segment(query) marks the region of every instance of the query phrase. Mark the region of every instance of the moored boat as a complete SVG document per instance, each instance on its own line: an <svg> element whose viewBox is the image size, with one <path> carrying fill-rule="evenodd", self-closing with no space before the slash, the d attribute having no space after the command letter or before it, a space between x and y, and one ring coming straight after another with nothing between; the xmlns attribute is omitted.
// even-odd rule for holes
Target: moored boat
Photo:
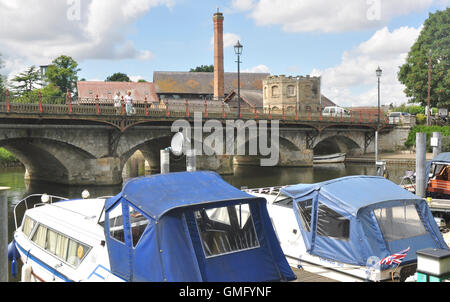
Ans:
<svg viewBox="0 0 450 302"><path fill-rule="evenodd" d="M291 266L300 267L336 280L345 281L377 281L404 280L415 273L417 260L416 251L427 248L449 249L446 244L427 205L426 201L403 189L383 177L365 176L351 176L314 184L301 184L277 188L253 189L246 191L256 196L265 197L268 201L268 209L285 255ZM391 255L405 251L405 256L400 265L387 265L381 261Z"/></svg>
<svg viewBox="0 0 450 302"><path fill-rule="evenodd" d="M346 157L346 153L336 153L334 154L323 155L317 156L313 156L313 163L316 164L336 163L340 163L344 162Z"/></svg>
<svg viewBox="0 0 450 302"><path fill-rule="evenodd" d="M23 281L166 281L170 282L229 281L275 281L292 280L296 278L284 257L267 213L266 200L243 192L226 183L218 174L210 172L180 172L133 179L125 184L121 193L111 198L103 198L53 201L49 198L43 203L33 206L25 199L22 204L27 208L21 223L14 232L14 239L10 246L11 260L15 262L19 259L24 263L22 277Z"/></svg>

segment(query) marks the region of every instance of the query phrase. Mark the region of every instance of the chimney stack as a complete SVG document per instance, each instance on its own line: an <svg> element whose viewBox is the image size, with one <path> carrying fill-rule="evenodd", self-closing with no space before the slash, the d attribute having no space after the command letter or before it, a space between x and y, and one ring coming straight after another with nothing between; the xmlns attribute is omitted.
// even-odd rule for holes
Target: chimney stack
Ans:
<svg viewBox="0 0 450 302"><path fill-rule="evenodd" d="M218 8L217 14L216 12L213 17L214 25L214 99L219 100L223 100L224 96L224 63L223 40L223 22L224 18L222 13L220 13Z"/></svg>

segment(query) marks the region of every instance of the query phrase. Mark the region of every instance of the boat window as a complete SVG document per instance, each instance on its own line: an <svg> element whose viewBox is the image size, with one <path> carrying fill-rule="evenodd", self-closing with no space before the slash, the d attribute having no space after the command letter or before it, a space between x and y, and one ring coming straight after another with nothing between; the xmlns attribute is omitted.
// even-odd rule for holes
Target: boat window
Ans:
<svg viewBox="0 0 450 302"><path fill-rule="evenodd" d="M312 209L312 199L308 199L310 200L302 201L297 203L297 207L300 219L303 229L304 229L308 232L310 232L311 217Z"/></svg>
<svg viewBox="0 0 450 302"><path fill-rule="evenodd" d="M203 247L206 257L217 256L230 253L259 247L259 243L254 226L250 209L248 203L240 205L197 211L195 211L196 222L200 233Z"/></svg>
<svg viewBox="0 0 450 302"><path fill-rule="evenodd" d="M131 206L129 207L130 213L130 220L132 239L133 243L133 247L136 247L145 230L149 223L149 220L141 213L132 207Z"/></svg>
<svg viewBox="0 0 450 302"><path fill-rule="evenodd" d="M39 225L36 231L33 236L32 241L42 248L45 248L46 235L47 229L45 226L41 225Z"/></svg>
<svg viewBox="0 0 450 302"><path fill-rule="evenodd" d="M340 240L348 240L350 231L350 221L340 214L334 211L328 207L320 203L318 208L317 227L317 235L329 237Z"/></svg>
<svg viewBox="0 0 450 302"><path fill-rule="evenodd" d="M292 208L293 203L293 199L290 197L280 194L277 198L275 202L274 203L275 205L284 206L282 207Z"/></svg>
<svg viewBox="0 0 450 302"><path fill-rule="evenodd" d="M87 253L88 251L88 247L78 242L71 239L70 238L68 246L67 261L70 264L76 267L80 264L82 260Z"/></svg>
<svg viewBox="0 0 450 302"><path fill-rule="evenodd" d="M118 203L110 212L109 214L110 220L109 218L110 230L110 236L115 239L123 243L125 242L124 233L123 216L122 207L122 203Z"/></svg>
<svg viewBox="0 0 450 302"><path fill-rule="evenodd" d="M25 216L22 229L23 233L28 237L29 237L36 224L36 221L27 216Z"/></svg>
<svg viewBox="0 0 450 302"><path fill-rule="evenodd" d="M388 242L423 235L427 233L427 232L421 221L416 208L415 205L406 205L402 206L384 208L373 210L385 240Z"/></svg>

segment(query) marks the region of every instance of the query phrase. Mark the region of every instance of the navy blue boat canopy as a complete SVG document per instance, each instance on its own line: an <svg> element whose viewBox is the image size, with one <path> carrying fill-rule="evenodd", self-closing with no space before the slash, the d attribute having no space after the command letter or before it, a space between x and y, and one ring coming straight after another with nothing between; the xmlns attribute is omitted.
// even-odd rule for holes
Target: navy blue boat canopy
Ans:
<svg viewBox="0 0 450 302"><path fill-rule="evenodd" d="M286 187L282 189L282 193L293 198L294 202L294 209L308 252L314 255L333 260L362 266L366 266L369 258L376 257L380 259L406 249L411 248L403 262L407 263L416 260L416 251L425 248L448 248L425 201L394 183L382 177L372 176L350 176L315 184L301 184Z"/></svg>
<svg viewBox="0 0 450 302"><path fill-rule="evenodd" d="M289 266L280 247L268 214L265 199L252 196L226 183L218 174L211 172L181 172L137 178L126 183L121 193L107 200L105 206L105 232L112 272L127 281L174 281L178 282L217 281L263 281L292 280L296 278Z"/></svg>

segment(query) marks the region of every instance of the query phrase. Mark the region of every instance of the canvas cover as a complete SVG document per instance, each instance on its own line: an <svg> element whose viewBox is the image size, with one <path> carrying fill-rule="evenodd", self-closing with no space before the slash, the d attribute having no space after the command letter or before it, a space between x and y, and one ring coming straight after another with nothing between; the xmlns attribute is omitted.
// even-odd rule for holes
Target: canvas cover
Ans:
<svg viewBox="0 0 450 302"><path fill-rule="evenodd" d="M280 247L267 212L265 199L252 196L235 188L224 181L218 174L211 172L180 172L134 179L126 183L121 193L106 201L105 232L112 272L128 281L186 282L213 281L263 281L292 280L296 278L289 266ZM235 206L248 203L259 245L237 252L232 252L213 257L207 257L202 244L202 240L196 220L196 211ZM134 243L130 228L130 206L146 217L148 224L138 243ZM111 237L110 228L114 220L110 216L117 208L122 206L124 231L124 243Z"/></svg>
<svg viewBox="0 0 450 302"><path fill-rule="evenodd" d="M426 180L426 183L428 183L431 166L433 163L436 164L440 163L450 165L450 152L443 152L445 153L441 153L435 157L430 161L427 161L426 168L426 172L425 176Z"/></svg>
<svg viewBox="0 0 450 302"><path fill-rule="evenodd" d="M380 259L411 247L403 263L407 263L416 260L416 251L425 248L447 248L440 232L426 202L392 182L382 177L370 176L351 176L315 184L301 184L286 187L282 189L283 193L293 198L293 206L307 249L308 253L327 259L355 265L366 266L369 258L375 257ZM310 204L311 213L310 224L305 226L305 216L302 206ZM325 235L327 224L332 224L332 235ZM321 216L326 211L327 215Z"/></svg>

